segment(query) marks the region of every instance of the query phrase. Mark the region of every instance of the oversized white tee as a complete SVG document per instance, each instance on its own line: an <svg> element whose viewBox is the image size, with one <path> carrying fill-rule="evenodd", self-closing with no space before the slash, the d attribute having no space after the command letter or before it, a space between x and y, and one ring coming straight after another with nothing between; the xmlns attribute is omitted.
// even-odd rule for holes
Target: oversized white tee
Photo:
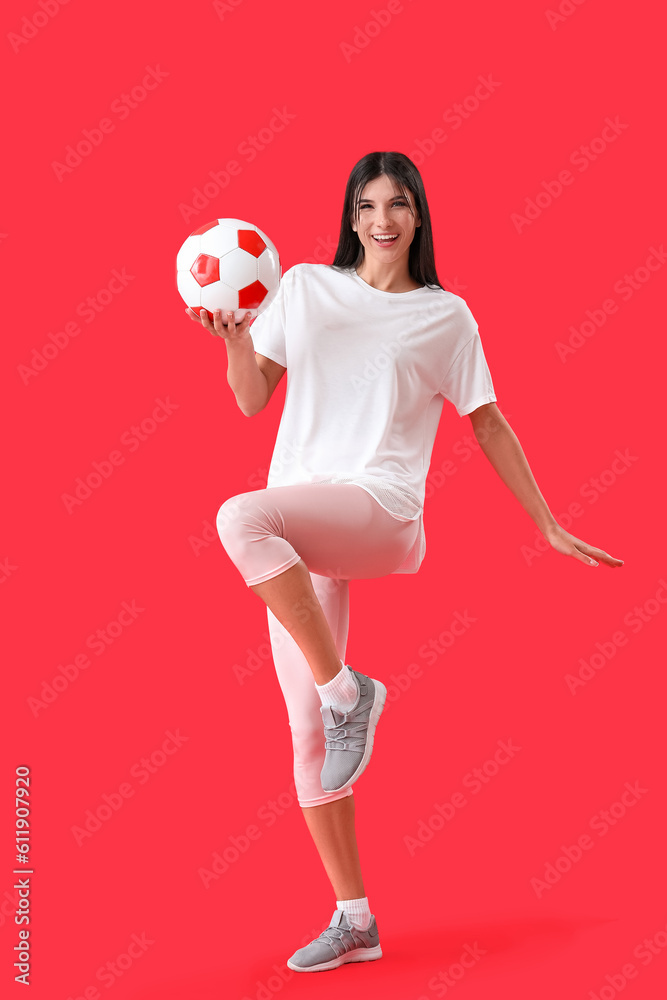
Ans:
<svg viewBox="0 0 667 1000"><path fill-rule="evenodd" d="M413 549L394 573L416 573L426 552L423 514L426 481L435 437L445 399L452 403L461 417L496 399L477 324L463 298L451 292L426 286L402 293L384 292L368 284L353 269L343 270L322 264L298 263L285 272L274 300L249 328L255 351L285 367L287 384L284 405L267 479L267 487L315 482L356 483L400 521L419 519L419 530Z"/></svg>

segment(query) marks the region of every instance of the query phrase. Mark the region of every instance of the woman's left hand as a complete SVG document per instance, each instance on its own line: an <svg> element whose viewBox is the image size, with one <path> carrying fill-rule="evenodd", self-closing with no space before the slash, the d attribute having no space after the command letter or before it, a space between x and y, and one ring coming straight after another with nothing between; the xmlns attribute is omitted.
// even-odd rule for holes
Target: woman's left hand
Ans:
<svg viewBox="0 0 667 1000"><path fill-rule="evenodd" d="M613 557L604 551L589 544L569 533L557 524L543 532L545 538L557 552L571 556L588 565L595 566L599 565L599 560L614 568L624 565L623 560Z"/></svg>

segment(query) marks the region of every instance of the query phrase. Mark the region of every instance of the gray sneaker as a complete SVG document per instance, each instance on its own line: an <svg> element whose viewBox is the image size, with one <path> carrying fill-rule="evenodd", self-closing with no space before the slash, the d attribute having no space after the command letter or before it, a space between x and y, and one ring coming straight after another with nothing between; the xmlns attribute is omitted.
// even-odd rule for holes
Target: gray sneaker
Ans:
<svg viewBox="0 0 667 1000"><path fill-rule="evenodd" d="M311 943L295 952L287 962L287 966L294 971L309 972L327 971L346 963L377 960L382 957L375 917L371 916L370 926L363 931L351 926L345 911L337 909L334 913L330 925Z"/></svg>
<svg viewBox="0 0 667 1000"><path fill-rule="evenodd" d="M326 792L334 792L344 789L357 780L369 762L373 747L375 729L386 700L386 688L380 681L374 680L350 668L359 689L357 701L352 709L346 713L340 712L331 705L321 705L321 712L323 717L326 753L321 775L322 788Z"/></svg>

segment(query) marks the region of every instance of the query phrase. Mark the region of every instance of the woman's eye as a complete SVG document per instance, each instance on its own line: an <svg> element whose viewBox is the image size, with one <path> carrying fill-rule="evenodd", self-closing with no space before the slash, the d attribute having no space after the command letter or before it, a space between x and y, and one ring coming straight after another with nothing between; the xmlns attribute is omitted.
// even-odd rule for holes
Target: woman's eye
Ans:
<svg viewBox="0 0 667 1000"><path fill-rule="evenodd" d="M400 205L398 206L406 207L406 202L403 200L396 200L395 202L394 200L392 207L395 205ZM361 209L371 207L370 205L363 204L360 207Z"/></svg>

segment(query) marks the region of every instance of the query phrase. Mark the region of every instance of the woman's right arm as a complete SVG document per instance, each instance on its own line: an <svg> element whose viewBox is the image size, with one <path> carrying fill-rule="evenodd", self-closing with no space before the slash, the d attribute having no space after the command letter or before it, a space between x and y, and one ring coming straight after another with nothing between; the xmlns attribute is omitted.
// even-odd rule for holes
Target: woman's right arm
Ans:
<svg viewBox="0 0 667 1000"><path fill-rule="evenodd" d="M194 321L199 322L214 335L220 336L225 340L228 359L227 381L235 395L238 406L245 415L250 417L264 409L278 383L286 370L284 366L254 351L253 342L249 332L250 314L246 314L241 324L235 325L232 312L225 323L219 310L214 313L214 320L212 325L206 312L202 309L201 319L188 307L186 311Z"/></svg>

